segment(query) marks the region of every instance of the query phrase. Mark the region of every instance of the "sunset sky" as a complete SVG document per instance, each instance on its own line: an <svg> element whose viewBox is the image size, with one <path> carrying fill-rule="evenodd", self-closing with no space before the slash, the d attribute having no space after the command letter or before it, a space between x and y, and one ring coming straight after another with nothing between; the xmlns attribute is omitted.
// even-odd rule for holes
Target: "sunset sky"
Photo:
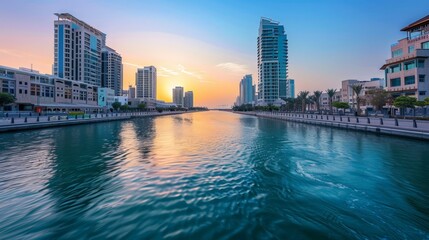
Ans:
<svg viewBox="0 0 429 240"><path fill-rule="evenodd" d="M256 43L260 17L267 17L284 24L289 42L289 78L295 79L296 93L302 90L325 90L329 88L340 88L340 80L349 79L365 80L374 77L383 77L383 73L379 69L390 55L390 45L406 35L398 30L410 23L429 14L429 1L419 0L413 2L390 0L362 1L340 0L312 1L308 0L282 1L235 1L227 0L205 1L169 1L165 0L151 1L90 1L86 0L62 1L45 0L29 1L15 0L2 2L0 9L0 65L15 67L32 67L43 73L51 73L53 60L54 22L56 12L67 12L95 27L107 34L107 45L116 50L122 55L124 67L124 90L130 84L135 85L135 73L137 67L153 65L158 69L158 84L157 95L160 100L171 101L171 89L175 86L183 86L186 90L194 90L194 105L213 107L229 106L234 102L238 92L238 83L244 74L253 74L253 81L257 84Z"/></svg>

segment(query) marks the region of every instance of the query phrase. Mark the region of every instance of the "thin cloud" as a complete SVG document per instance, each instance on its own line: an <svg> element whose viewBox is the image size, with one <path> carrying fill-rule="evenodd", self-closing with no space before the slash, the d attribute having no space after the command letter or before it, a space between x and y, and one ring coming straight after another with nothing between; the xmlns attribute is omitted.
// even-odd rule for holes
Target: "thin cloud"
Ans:
<svg viewBox="0 0 429 240"><path fill-rule="evenodd" d="M14 57L20 57L18 58L26 57L24 55L17 53L16 52L4 49L0 49L0 54L3 54L8 55Z"/></svg>
<svg viewBox="0 0 429 240"><path fill-rule="evenodd" d="M126 62L122 62L123 64L135 67L140 68L141 68L143 67L137 64Z"/></svg>
<svg viewBox="0 0 429 240"><path fill-rule="evenodd" d="M182 73L183 73L196 78L200 80L203 78L198 74L187 70L186 69L183 65L179 64L178 66L178 70Z"/></svg>
<svg viewBox="0 0 429 240"><path fill-rule="evenodd" d="M163 75L172 75L176 76L180 74L179 73L171 69L169 69L165 67L161 66L160 69L160 71L157 71Z"/></svg>
<svg viewBox="0 0 429 240"><path fill-rule="evenodd" d="M248 71L248 69L246 65L239 64L231 62L224 62L226 63L221 63L216 65L216 67L222 68L233 72L240 73L247 73Z"/></svg>

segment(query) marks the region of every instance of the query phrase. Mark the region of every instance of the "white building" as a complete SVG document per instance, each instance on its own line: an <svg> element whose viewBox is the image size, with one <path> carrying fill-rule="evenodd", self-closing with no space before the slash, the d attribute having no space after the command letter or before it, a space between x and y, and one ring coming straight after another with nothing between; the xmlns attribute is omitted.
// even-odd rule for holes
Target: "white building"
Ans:
<svg viewBox="0 0 429 240"><path fill-rule="evenodd" d="M74 80L98 86L101 86L101 52L105 44L105 39L106 35L102 32L82 21L67 13L58 13L54 14L59 18L54 22L55 28L54 33L55 37L54 42L54 64L53 69L56 76L67 79Z"/></svg>
<svg viewBox="0 0 429 240"><path fill-rule="evenodd" d="M184 88L179 86L176 86L173 90L172 88L173 103L180 107L184 107L184 95L183 97L184 92Z"/></svg>
<svg viewBox="0 0 429 240"><path fill-rule="evenodd" d="M114 96L114 102L118 102L122 104L120 105L128 105L128 96Z"/></svg>
<svg viewBox="0 0 429 240"><path fill-rule="evenodd" d="M119 54L113 49L109 47L105 46L102 50L102 87L110 88L114 90L116 96L122 96L123 80L123 73L122 58L120 54Z"/></svg>
<svg viewBox="0 0 429 240"><path fill-rule="evenodd" d="M156 99L157 76L156 68L153 66L145 66L147 67L137 69L136 78L136 97L139 98Z"/></svg>

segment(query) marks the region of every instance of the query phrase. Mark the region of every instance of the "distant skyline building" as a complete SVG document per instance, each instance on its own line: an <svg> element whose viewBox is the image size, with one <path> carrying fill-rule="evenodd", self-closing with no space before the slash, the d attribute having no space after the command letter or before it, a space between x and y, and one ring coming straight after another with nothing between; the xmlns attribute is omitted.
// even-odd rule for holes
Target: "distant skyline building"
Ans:
<svg viewBox="0 0 429 240"><path fill-rule="evenodd" d="M129 99L133 99L136 98L136 88L131 85L129 85L128 91L128 95Z"/></svg>
<svg viewBox="0 0 429 240"><path fill-rule="evenodd" d="M287 89L286 98L295 98L295 80L293 79L287 79L286 83Z"/></svg>
<svg viewBox="0 0 429 240"><path fill-rule="evenodd" d="M407 33L407 37L398 41L398 43L391 45L391 58L387 59L385 64L380 69L385 71L386 89L394 97L400 96L402 95L414 97L418 100L423 100L429 96L429 21L429 15L416 21L401 29L402 31Z"/></svg>
<svg viewBox="0 0 429 240"><path fill-rule="evenodd" d="M138 98L142 98L155 99L156 101L156 96L157 76L157 72L155 67L153 66L145 66L147 67L137 69L136 78L136 97Z"/></svg>
<svg viewBox="0 0 429 240"><path fill-rule="evenodd" d="M288 76L287 68L288 64L288 51L287 49L288 45L287 36L285 33L284 26L279 24L279 23L267 18L261 18L260 22L258 38L257 39L257 49L258 83L258 104L273 104L281 98L287 97L287 82L286 80Z"/></svg>
<svg viewBox="0 0 429 240"><path fill-rule="evenodd" d="M239 84L239 89L240 105L243 104L253 104L254 102L254 87L253 83L252 76L251 74L246 74L242 79Z"/></svg>
<svg viewBox="0 0 429 240"><path fill-rule="evenodd" d="M183 107L184 105L183 100L184 102L184 88L180 86L176 86L173 90L172 88L173 103L174 103L178 106Z"/></svg>
<svg viewBox="0 0 429 240"><path fill-rule="evenodd" d="M102 87L113 89L115 93L115 96L121 96L123 87L123 73L122 58L120 54L119 54L113 49L107 46L102 49Z"/></svg>
<svg viewBox="0 0 429 240"><path fill-rule="evenodd" d="M67 13L56 13L55 15L59 18L54 23L54 59L53 74L59 77L82 82L99 86L101 86L101 64L102 50L105 45L106 34L84 22Z"/></svg>
<svg viewBox="0 0 429 240"><path fill-rule="evenodd" d="M187 108L193 108L194 106L193 95L193 91L187 91L186 93L185 91L184 102L184 107Z"/></svg>

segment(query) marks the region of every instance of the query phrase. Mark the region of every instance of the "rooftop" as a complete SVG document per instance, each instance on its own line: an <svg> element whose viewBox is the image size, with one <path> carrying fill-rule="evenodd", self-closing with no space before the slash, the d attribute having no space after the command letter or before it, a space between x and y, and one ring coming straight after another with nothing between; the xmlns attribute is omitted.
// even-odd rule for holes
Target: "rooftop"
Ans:
<svg viewBox="0 0 429 240"><path fill-rule="evenodd" d="M416 21L401 29L401 31L409 31L419 27L425 25L429 24L429 15L426 16Z"/></svg>
<svg viewBox="0 0 429 240"><path fill-rule="evenodd" d="M84 22L85 21L80 20L72 15L68 13L55 13L55 14L58 18L58 20L66 20L77 23L78 24L90 30L96 34L103 36L107 35L105 34L99 30Z"/></svg>

